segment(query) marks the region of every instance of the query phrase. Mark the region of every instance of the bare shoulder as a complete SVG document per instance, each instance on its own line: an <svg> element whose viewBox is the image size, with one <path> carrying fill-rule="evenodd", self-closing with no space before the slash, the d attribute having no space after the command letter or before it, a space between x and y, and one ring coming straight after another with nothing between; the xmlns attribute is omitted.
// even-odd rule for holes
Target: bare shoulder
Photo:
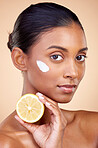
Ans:
<svg viewBox="0 0 98 148"><path fill-rule="evenodd" d="M91 147L98 148L98 112L84 111L69 111L63 110L64 116L68 118L66 119L69 120L69 123L67 127L66 128L65 137L69 136L66 134L70 133L68 134L72 136L68 137L69 140L71 138L69 137L73 137L75 138L70 140L74 140L76 137L76 142L78 138L79 143L80 142L85 143L85 140L89 145L90 143ZM74 136L73 133L76 133Z"/></svg>
<svg viewBox="0 0 98 148"><path fill-rule="evenodd" d="M81 110L79 111L71 111L67 112L71 115L71 113L74 120L75 121L77 121L80 125L83 130L84 128L84 131L89 131L89 133L93 134L94 137L94 135L98 137L98 112L90 111L85 111Z"/></svg>
<svg viewBox="0 0 98 148"><path fill-rule="evenodd" d="M13 138L15 137L10 136L7 134L3 132L0 132L0 148L14 148L12 147L17 148L17 147L20 148L25 148L20 144L22 143L18 143L20 142L15 139Z"/></svg>
<svg viewBox="0 0 98 148"><path fill-rule="evenodd" d="M76 121L80 123L81 125L82 126L83 126L85 130L88 129L90 129L90 131L98 136L98 112L90 111L86 111L82 110L74 111L62 110L64 114L67 118L68 120L74 122L72 121Z"/></svg>
<svg viewBox="0 0 98 148"><path fill-rule="evenodd" d="M80 118L80 120L84 127L86 127L86 129L90 129L91 131L92 132L96 134L98 137L98 112L84 111L78 111L76 114L77 118Z"/></svg>
<svg viewBox="0 0 98 148"><path fill-rule="evenodd" d="M98 112L88 111L78 111L76 114L77 117L76 117L79 121L80 124L79 125L82 132L84 136L88 139L92 139L92 140L98 148Z"/></svg>
<svg viewBox="0 0 98 148"><path fill-rule="evenodd" d="M87 135L89 137L93 137L93 139L95 142L98 148L98 112L88 111L82 111L80 112L81 116L81 123L83 124L81 124L83 128L82 128L85 133L88 133L84 135Z"/></svg>

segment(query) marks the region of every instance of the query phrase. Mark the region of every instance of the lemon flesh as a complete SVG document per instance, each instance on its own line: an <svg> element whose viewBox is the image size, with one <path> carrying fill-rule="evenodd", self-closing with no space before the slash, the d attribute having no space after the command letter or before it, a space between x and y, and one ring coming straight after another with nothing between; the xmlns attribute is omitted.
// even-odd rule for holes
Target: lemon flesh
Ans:
<svg viewBox="0 0 98 148"><path fill-rule="evenodd" d="M16 105L16 111L19 117L24 121L29 123L33 123L38 121L43 116L44 112L44 106L42 102L40 102L37 96L33 94L26 94L22 96L18 101Z"/></svg>

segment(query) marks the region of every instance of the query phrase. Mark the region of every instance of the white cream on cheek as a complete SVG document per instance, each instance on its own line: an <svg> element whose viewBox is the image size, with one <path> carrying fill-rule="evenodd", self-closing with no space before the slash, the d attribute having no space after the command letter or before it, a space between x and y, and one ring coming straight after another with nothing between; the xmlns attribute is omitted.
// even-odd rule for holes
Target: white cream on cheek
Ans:
<svg viewBox="0 0 98 148"><path fill-rule="evenodd" d="M43 62L39 60L37 60L37 65L39 69L43 72L48 72L49 71L49 67Z"/></svg>

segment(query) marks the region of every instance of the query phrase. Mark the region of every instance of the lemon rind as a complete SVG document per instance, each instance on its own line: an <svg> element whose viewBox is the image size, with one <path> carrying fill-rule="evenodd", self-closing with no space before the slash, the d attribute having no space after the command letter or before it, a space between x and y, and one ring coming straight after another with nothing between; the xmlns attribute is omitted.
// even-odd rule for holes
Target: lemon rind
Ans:
<svg viewBox="0 0 98 148"><path fill-rule="evenodd" d="M38 96L34 95L35 94L28 93L30 94L26 94L21 97L20 98L17 103L16 106L16 111L19 117L24 121L28 123L34 123L40 120L44 113L44 104L43 103L39 101ZM22 117L19 112L18 109L18 105L21 101L23 99L27 97L28 96L32 96L33 95L33 99L34 98L38 100L38 102L40 102L42 108L41 112L38 117L34 120L35 119L31 120L27 120L27 119Z"/></svg>

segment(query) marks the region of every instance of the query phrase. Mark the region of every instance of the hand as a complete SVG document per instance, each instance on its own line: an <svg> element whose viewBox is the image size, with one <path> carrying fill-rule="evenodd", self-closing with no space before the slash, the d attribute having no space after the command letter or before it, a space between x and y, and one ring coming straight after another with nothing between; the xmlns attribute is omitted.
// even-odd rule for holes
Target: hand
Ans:
<svg viewBox="0 0 98 148"><path fill-rule="evenodd" d="M32 134L34 139L38 145L42 148L62 148L62 144L64 131L67 124L67 121L63 115L57 103L45 96L40 93L35 94L38 96L40 101L45 104L45 105L48 109L50 114L51 119L49 123L41 125L38 125L34 124L26 123L23 121L17 116L14 117L24 126L24 127L28 129L28 131Z"/></svg>

